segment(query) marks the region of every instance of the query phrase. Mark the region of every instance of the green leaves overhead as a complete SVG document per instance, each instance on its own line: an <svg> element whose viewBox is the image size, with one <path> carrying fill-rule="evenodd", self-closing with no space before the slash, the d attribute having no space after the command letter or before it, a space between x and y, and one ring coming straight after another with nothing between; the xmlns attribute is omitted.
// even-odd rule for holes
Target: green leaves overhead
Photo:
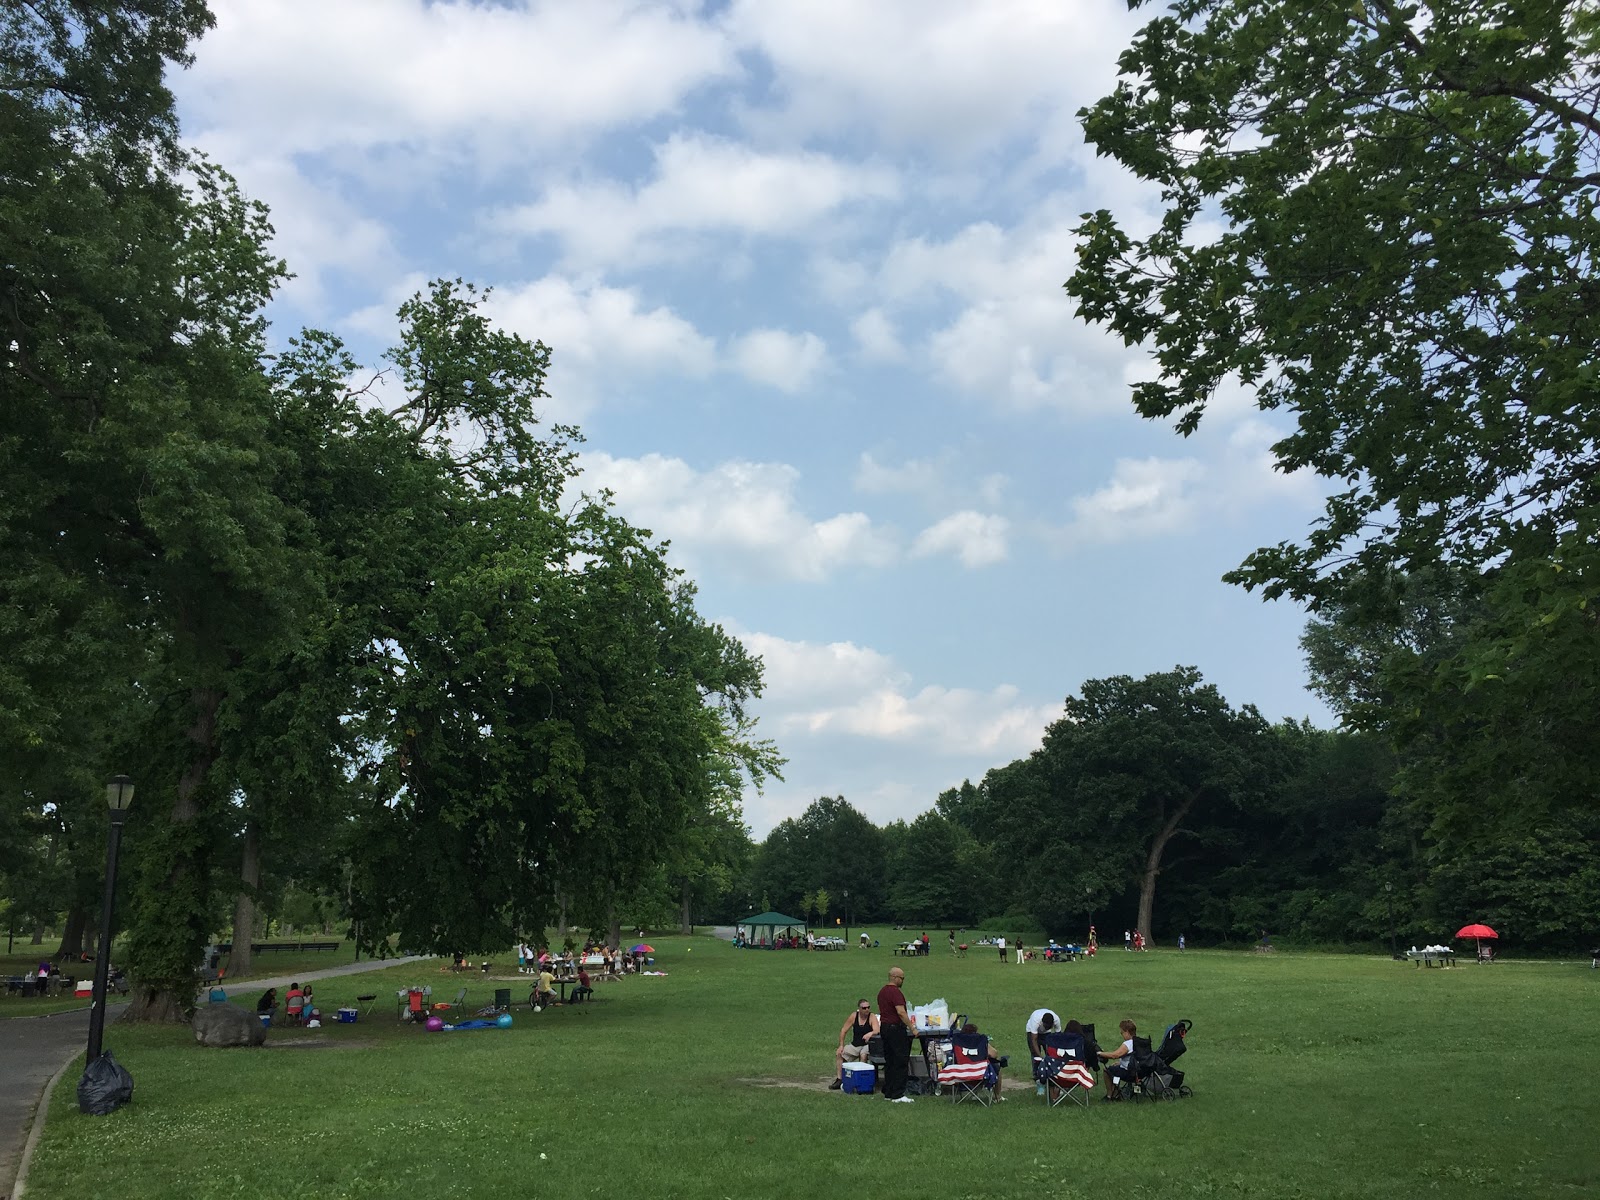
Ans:
<svg viewBox="0 0 1600 1200"><path fill-rule="evenodd" d="M1117 90L1080 114L1090 143L1160 189L1162 216L1156 228L1137 237L1110 211L1085 215L1078 266L1067 285L1081 315L1148 349L1161 373L1132 390L1136 409L1191 433L1219 385L1235 377L1295 424L1273 450L1280 470L1310 469L1331 483L1324 515L1303 538L1256 550L1228 580L1352 616L1373 590L1447 571L1465 578L1485 609L1448 654L1381 653L1386 695L1374 725L1407 740L1429 731L1520 763L1527 795L1557 802L1580 778L1592 803L1596 712L1600 683L1595 542L1600 539L1600 395L1594 363L1600 340L1596 199L1600 186L1600 52L1593 6L1485 0L1449 5L1376 0L1346 7L1303 0L1183 0L1149 23L1121 59ZM1506 805L1486 760L1455 778L1456 802Z"/></svg>

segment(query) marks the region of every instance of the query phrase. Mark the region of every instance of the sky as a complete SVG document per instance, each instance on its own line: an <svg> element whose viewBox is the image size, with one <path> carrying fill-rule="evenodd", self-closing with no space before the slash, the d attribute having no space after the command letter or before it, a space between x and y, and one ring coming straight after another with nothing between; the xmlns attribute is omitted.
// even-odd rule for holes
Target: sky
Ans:
<svg viewBox="0 0 1600 1200"><path fill-rule="evenodd" d="M1302 536L1322 506L1319 480L1275 472L1269 447L1288 427L1236 387L1222 393L1189 439L1133 413L1127 386L1151 371L1141 352L1077 318L1062 285L1076 266L1073 228L1085 212L1107 207L1136 232L1158 219L1157 196L1084 143L1075 113L1113 88L1117 58L1151 8L1130 15L1123 0L696 0L481 3L386 0L212 0L218 23L173 82L186 139L229 169L273 213L277 249L294 273L270 312L278 338L305 326L335 331L371 363L394 338L396 305L434 276L490 285L493 319L554 351L547 415L584 429L584 487L613 489L621 513L671 543L671 559L699 584L699 609L764 658L766 689L754 712L789 764L744 810L757 839L820 796L842 795L879 824L927 811L942 790L1027 754L1085 680L1195 666L1235 705L1253 703L1270 719L1330 716L1305 687L1300 612L1219 581L1254 548Z"/></svg>

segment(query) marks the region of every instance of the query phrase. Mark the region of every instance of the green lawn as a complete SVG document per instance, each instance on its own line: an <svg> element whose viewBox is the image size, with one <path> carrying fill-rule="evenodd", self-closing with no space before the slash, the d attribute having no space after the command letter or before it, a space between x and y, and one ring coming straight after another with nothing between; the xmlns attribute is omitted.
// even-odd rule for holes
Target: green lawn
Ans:
<svg viewBox="0 0 1600 1200"><path fill-rule="evenodd" d="M917 1192L954 1197L1388 1197L1416 1190L1433 1196L1592 1195L1600 1191L1600 1158L1592 1149L1600 1102L1584 1071L1600 1052L1595 1010L1600 974L1584 967L1529 962L1434 971L1358 956L1107 950L1092 964L1002 966L989 954L897 960L887 950L822 953L739 951L711 939L650 938L668 975L599 986L600 1003L533 1014L517 1008L514 1029L429 1035L393 1020L392 990L416 979L452 996L459 981L416 967L330 981L316 989L325 1012L365 990L385 994L371 1021L310 1031L273 1030L269 1051L201 1051L186 1029L112 1028L106 1040L137 1078L136 1103L108 1119L79 1117L69 1079L57 1092L30 1179L30 1196L248 1197L549 1196L807 1197ZM1021 1060L1023 1019L1039 1003L1109 1030L1125 1015L1151 1033L1182 1016L1196 1022L1184 1066L1197 1094L1181 1103L1047 1110L1013 1068L1006 1102L988 1111L927 1097L903 1106L826 1091L837 1030L858 996L873 994L892 963L905 965L913 1003L943 996ZM472 980L471 1000L487 1001L494 983Z"/></svg>

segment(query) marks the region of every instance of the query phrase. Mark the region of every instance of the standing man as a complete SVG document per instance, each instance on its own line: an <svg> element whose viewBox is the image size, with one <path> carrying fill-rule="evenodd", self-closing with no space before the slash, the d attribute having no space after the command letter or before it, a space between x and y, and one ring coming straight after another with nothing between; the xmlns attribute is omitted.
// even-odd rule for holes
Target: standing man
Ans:
<svg viewBox="0 0 1600 1200"><path fill-rule="evenodd" d="M842 1068L845 1062L867 1062L869 1055L868 1040L880 1032L880 1019L872 1010L870 1002L865 998L861 998L851 1015L841 1027L836 1055L835 1077L829 1086L830 1090L839 1090L842 1086ZM847 1046L846 1039L848 1035L851 1040Z"/></svg>
<svg viewBox="0 0 1600 1200"><path fill-rule="evenodd" d="M1056 1031L1060 1025L1060 1017L1048 1008L1041 1008L1033 1011L1024 1026L1031 1059L1039 1059L1044 1056L1038 1040L1041 1035ZM1045 1091L1045 1083L1036 1081L1036 1094L1043 1095Z"/></svg>
<svg viewBox="0 0 1600 1200"><path fill-rule="evenodd" d="M1125 929L1124 936L1124 949L1131 952L1132 948L1132 941L1131 932Z"/></svg>
<svg viewBox="0 0 1600 1200"><path fill-rule="evenodd" d="M905 1094L909 1068L912 1024L902 986L905 976L903 969L893 966L888 973L888 983L879 991L877 999L880 1031L884 1045L885 1067L884 1096L892 1102L913 1103L913 1099Z"/></svg>
<svg viewBox="0 0 1600 1200"><path fill-rule="evenodd" d="M997 937L997 945L999 954L999 958L1002 963L1006 963L1006 941L1005 936L1001 935Z"/></svg>
<svg viewBox="0 0 1600 1200"><path fill-rule="evenodd" d="M1016 961L1017 965L1022 965L1024 961L1025 951L1022 939L1018 936L1015 940L1016 946Z"/></svg>

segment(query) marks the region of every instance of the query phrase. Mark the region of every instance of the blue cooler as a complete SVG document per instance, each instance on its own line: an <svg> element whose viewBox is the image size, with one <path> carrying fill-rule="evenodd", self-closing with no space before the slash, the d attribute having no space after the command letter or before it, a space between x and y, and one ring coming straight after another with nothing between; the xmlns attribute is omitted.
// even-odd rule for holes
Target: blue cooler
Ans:
<svg viewBox="0 0 1600 1200"><path fill-rule="evenodd" d="M357 1023L358 1010L351 1007L341 1007L336 1014L336 1019L338 1023Z"/></svg>
<svg viewBox="0 0 1600 1200"><path fill-rule="evenodd" d="M841 1076L842 1082L841 1090L846 1093L859 1094L873 1094L876 1078L876 1067L870 1063L848 1062L843 1064Z"/></svg>

